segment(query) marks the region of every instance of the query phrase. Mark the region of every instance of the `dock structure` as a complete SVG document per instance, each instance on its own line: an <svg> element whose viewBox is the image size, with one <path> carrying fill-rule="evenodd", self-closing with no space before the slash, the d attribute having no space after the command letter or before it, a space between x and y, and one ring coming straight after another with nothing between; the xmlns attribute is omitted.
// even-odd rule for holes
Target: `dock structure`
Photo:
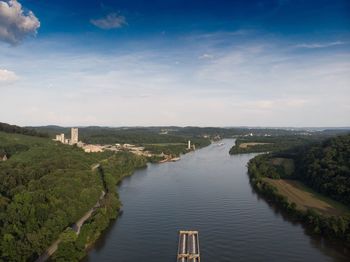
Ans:
<svg viewBox="0 0 350 262"><path fill-rule="evenodd" d="M178 247L177 262L200 262L199 241L198 235L198 231L179 231L179 242Z"/></svg>

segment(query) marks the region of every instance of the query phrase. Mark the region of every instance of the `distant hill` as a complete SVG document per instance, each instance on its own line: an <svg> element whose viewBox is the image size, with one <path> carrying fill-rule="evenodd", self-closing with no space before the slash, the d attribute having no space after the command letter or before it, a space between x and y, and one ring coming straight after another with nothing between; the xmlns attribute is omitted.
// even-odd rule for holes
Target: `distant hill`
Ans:
<svg viewBox="0 0 350 262"><path fill-rule="evenodd" d="M48 137L48 134L41 132L39 132L35 130L30 128L26 128L20 127L16 125L12 125L5 123L0 122L0 131L8 133L19 134L27 135L32 136L44 137Z"/></svg>

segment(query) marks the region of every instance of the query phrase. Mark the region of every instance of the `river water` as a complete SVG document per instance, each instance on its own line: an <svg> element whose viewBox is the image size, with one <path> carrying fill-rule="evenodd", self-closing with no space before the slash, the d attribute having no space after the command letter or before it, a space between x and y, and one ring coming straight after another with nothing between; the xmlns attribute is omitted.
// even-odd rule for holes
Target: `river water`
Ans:
<svg viewBox="0 0 350 262"><path fill-rule="evenodd" d="M205 148L184 155L179 162L159 164L151 164L145 169L139 170L131 177L124 179L118 190L123 204L123 213L117 221L113 223L101 239L89 253L86 261L140 262L145 261L160 262L176 262L178 230L199 230L201 262L272 261L350 261L346 256L346 250L339 244L329 243L319 238L310 236L302 226L287 219L272 206L256 194L249 183L246 164L255 155L251 154L230 156L228 152L230 147L234 144L234 140L228 139L222 141L224 145L213 144Z"/></svg>

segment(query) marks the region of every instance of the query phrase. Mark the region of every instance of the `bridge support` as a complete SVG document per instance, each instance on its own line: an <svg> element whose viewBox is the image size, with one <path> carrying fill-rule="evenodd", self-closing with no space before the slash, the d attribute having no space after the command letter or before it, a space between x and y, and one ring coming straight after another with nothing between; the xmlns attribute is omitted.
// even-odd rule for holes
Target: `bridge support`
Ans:
<svg viewBox="0 0 350 262"><path fill-rule="evenodd" d="M198 231L181 231L183 230L179 231L179 241L178 248L177 261L180 262L200 262L199 241L198 235Z"/></svg>

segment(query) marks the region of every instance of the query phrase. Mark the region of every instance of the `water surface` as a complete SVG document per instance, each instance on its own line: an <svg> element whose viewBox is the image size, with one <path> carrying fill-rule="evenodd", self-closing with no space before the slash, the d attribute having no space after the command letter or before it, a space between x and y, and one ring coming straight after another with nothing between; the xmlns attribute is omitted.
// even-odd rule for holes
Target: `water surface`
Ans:
<svg viewBox="0 0 350 262"><path fill-rule="evenodd" d="M107 231L101 239L89 253L86 261L136 262L145 261L159 262L176 261L177 243L178 230L199 230L201 262L249 261L348 261L345 250L338 244L331 244L319 238L310 236L300 224L291 222L256 194L249 183L246 164L255 155L251 154L230 156L228 152L235 140L223 140L224 146L213 144L203 149L184 155L179 162L149 165L147 169L139 170L132 176L124 180L118 189L123 205L123 214Z"/></svg>

